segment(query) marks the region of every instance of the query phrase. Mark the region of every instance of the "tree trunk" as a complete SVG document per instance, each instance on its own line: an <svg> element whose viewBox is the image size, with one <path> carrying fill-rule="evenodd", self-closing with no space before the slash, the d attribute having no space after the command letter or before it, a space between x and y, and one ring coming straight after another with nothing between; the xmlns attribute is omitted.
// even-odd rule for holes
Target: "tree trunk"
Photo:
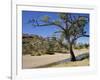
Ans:
<svg viewBox="0 0 100 80"><path fill-rule="evenodd" d="M71 56L71 61L76 61L76 58L73 51L73 50L71 42L69 46L71 46L69 48Z"/></svg>

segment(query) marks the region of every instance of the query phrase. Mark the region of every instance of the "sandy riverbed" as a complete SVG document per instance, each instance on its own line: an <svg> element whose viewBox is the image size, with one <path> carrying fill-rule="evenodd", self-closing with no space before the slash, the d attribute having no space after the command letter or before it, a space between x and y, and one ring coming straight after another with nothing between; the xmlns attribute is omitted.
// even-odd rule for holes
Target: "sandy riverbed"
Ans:
<svg viewBox="0 0 100 80"><path fill-rule="evenodd" d="M22 58L22 66L23 64L22 68L25 69L29 69L34 68L45 65L49 64L60 61L65 59L70 58L70 54L66 54L56 53L53 55L49 55L37 56L23 55ZM85 53L90 52L87 50L74 50L75 54L75 56Z"/></svg>

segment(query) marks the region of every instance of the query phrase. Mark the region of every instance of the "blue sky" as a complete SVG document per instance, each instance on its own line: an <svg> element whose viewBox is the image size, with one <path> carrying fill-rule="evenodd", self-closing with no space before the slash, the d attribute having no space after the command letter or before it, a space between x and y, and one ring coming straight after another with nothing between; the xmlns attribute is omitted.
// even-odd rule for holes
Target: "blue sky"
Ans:
<svg viewBox="0 0 100 80"><path fill-rule="evenodd" d="M51 26L39 27L33 27L32 24L29 24L28 21L33 18L37 19L43 17L41 16L45 16L46 15L51 17L51 19L56 20L54 19L58 19L58 14L60 13L52 12L42 12L28 11L22 11L22 27L23 33L34 34L39 35L44 37L48 37L52 36L54 32L58 30L59 29L55 26ZM84 43L89 43L89 38L82 37L83 38L79 38L77 41L77 42ZM89 23L88 23L85 28L85 29L89 35ZM89 14L85 14L79 13L81 14L77 14L79 15L83 16L81 15L89 17ZM78 15L76 14L78 13L71 13L74 15Z"/></svg>

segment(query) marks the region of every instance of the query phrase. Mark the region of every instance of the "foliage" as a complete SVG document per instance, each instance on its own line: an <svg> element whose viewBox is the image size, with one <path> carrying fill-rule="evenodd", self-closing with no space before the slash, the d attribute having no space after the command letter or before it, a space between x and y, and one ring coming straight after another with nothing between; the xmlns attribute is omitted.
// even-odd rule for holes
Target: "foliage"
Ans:
<svg viewBox="0 0 100 80"><path fill-rule="evenodd" d="M33 56L38 56L46 54L54 54L56 52L63 52L62 46L59 44L58 40L55 39L57 38L52 37L54 38L44 38L37 35L29 35L23 34L22 43L22 51L23 55L28 54L32 55Z"/></svg>
<svg viewBox="0 0 100 80"><path fill-rule="evenodd" d="M89 48L89 44L85 43L86 44L79 43L77 44L75 44L74 47L76 49L88 49Z"/></svg>
<svg viewBox="0 0 100 80"><path fill-rule="evenodd" d="M73 45L78 38L83 37L89 37L89 35L87 35L87 33L84 28L85 28L85 26L89 21L88 17L84 16L80 16L79 14L75 15L70 13L59 13L58 17L60 18L56 20L57 19L54 20L50 18L52 17L45 15L47 16L42 16L39 21L41 22L38 22L35 18L33 22L31 22L34 27L38 26L36 27L38 27L54 25L59 28L60 31L57 31L63 35L64 36L62 41L62 37L60 42L62 46L63 44L62 45L63 40L66 40L66 43L68 43L68 47L70 51L71 56L71 60L73 61L77 61L76 60L73 50ZM52 46L51 43L50 46Z"/></svg>

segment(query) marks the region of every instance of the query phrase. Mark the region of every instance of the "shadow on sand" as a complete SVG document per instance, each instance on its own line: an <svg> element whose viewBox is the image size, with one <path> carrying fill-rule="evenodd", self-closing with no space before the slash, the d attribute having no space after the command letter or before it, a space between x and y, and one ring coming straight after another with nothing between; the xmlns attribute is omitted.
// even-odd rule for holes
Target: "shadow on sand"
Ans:
<svg viewBox="0 0 100 80"><path fill-rule="evenodd" d="M59 61L53 63L40 66L36 67L32 67L35 68L45 68L50 67L50 66L59 64L67 62L71 62L71 58L69 58ZM83 53L85 54L81 54L77 56L76 55L76 60L79 61L81 61L85 59L89 58L89 53Z"/></svg>

